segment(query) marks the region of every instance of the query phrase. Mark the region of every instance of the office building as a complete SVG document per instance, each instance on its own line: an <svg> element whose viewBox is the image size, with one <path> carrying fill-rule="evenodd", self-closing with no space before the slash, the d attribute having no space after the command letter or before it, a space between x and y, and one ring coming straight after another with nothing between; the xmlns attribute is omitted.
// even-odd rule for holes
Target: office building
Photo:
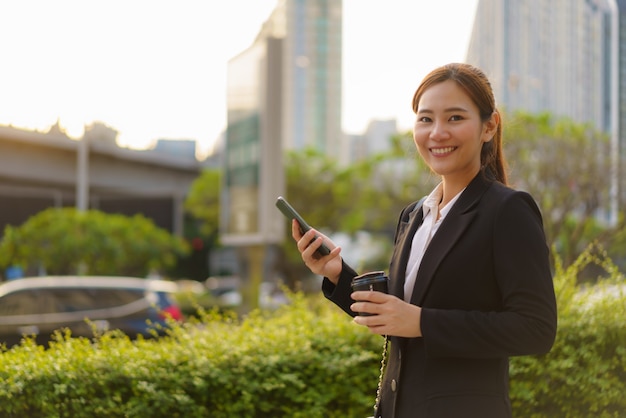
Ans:
<svg viewBox="0 0 626 418"><path fill-rule="evenodd" d="M221 240L228 245L244 245L276 242L284 236L284 219L278 214L273 204L276 196L284 193L285 182L282 155L285 150L299 150L312 148L336 158L343 154L341 123L342 0L281 0L263 25L252 45L229 61L227 72L227 125L224 149L224 188L222 194Z"/></svg>
<svg viewBox="0 0 626 418"><path fill-rule="evenodd" d="M342 85L341 78L342 64L342 0L285 0L287 29L284 48L285 103L285 114L284 137L291 149L299 149L313 147L330 155L338 156L342 136L341 123Z"/></svg>
<svg viewBox="0 0 626 418"><path fill-rule="evenodd" d="M610 3L612 7L612 26L617 26L619 29L612 39L612 54L615 58L614 64L612 88L617 93L613 105L613 114L617 122L613 129L612 135L614 140L613 147L614 157L617 161L617 167L618 185L617 190L613 192L619 196L618 207L623 209L626 205L626 0L611 0Z"/></svg>
<svg viewBox="0 0 626 418"><path fill-rule="evenodd" d="M288 150L297 150L312 148L336 157L345 152L341 123L342 91L342 1L318 0L280 0L269 18L264 24L255 42L268 37L282 39L282 125L283 147Z"/></svg>
<svg viewBox="0 0 626 418"><path fill-rule="evenodd" d="M626 82L626 56L623 42L618 41L616 23L618 16L622 27L618 40L626 39L624 0L592 0L479 0L466 61L483 69L491 80L499 107L510 112L521 110L531 113L549 112L557 117L567 117L578 123L589 123L597 129L610 135L615 159L610 169L611 211L612 223L616 221L620 193L623 208L624 202L624 168L625 152L626 124L622 122L626 116L626 90L622 84Z"/></svg>

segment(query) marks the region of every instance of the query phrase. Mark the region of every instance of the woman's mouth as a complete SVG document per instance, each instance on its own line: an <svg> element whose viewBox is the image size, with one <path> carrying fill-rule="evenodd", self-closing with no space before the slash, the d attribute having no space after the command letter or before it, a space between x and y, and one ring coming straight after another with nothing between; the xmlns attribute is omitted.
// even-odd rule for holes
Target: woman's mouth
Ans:
<svg viewBox="0 0 626 418"><path fill-rule="evenodd" d="M430 150L432 154L436 156L440 156L448 154L455 150L457 147L450 146L450 147L435 148L431 148Z"/></svg>

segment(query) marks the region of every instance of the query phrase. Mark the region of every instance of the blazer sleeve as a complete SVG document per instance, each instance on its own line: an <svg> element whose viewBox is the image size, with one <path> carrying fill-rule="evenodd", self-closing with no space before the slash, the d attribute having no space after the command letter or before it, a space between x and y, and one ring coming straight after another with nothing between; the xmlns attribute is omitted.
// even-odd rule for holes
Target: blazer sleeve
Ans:
<svg viewBox="0 0 626 418"><path fill-rule="evenodd" d="M356 312L351 311L350 306L354 301L351 297L352 290L351 285L352 279L359 274L343 260L342 262L342 270L337 285L333 284L329 279L325 277L322 284L322 291L325 297L334 303L351 316L358 316ZM423 202L426 198L423 198L419 201L413 202L402 210L397 223L394 239L394 244L397 240L402 222L406 222L411 212Z"/></svg>
<svg viewBox="0 0 626 418"><path fill-rule="evenodd" d="M502 308L497 311L472 311L426 308L422 309L421 324L424 343L428 355L432 357L458 357L487 358L546 353L552 346L555 338L557 325L557 309L549 261L549 250L546 243L540 211L531 196L524 192L516 192L507 196L495 211L492 241L493 274L500 290Z"/></svg>
<svg viewBox="0 0 626 418"><path fill-rule="evenodd" d="M342 270L337 285L333 284L328 278L324 277L322 285L322 291L325 297L334 303L351 316L357 316L356 312L351 311L350 306L354 301L350 296L352 292L351 286L352 278L358 275L345 261L342 261Z"/></svg>

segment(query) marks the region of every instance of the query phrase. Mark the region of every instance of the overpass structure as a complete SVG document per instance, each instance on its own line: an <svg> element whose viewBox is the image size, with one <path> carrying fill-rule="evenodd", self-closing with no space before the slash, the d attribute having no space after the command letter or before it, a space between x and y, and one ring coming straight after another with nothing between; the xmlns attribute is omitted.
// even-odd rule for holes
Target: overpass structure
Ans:
<svg viewBox="0 0 626 418"><path fill-rule="evenodd" d="M155 224L177 235L183 235L183 202L191 184L199 175L203 166L195 157L186 158L152 151L142 151L120 148L116 143L117 132L101 124L95 124L87 128L81 140L70 139L56 124L46 133L24 130L8 126L0 126L0 236L6 225L19 225L36 213L50 207L76 207L80 209L97 209L104 212L131 215L140 213L153 220Z"/></svg>

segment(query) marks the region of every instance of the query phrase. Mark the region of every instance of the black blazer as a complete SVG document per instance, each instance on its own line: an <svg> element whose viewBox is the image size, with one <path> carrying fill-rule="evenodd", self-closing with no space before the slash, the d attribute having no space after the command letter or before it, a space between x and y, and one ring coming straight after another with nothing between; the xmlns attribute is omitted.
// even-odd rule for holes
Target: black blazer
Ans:
<svg viewBox="0 0 626 418"><path fill-rule="evenodd" d="M511 189L498 182L489 180L481 172L467 187L447 215L427 248L418 271L411 303L422 307L421 327L423 338L392 337L382 391L382 398L379 416L386 418L424 417L449 418L461 417L500 418L512 416L508 392L508 357L516 355L541 354L549 351L554 341L557 323L556 304L547 248L539 209L529 194ZM413 236L423 220L421 204L413 210L411 205L402 211L396 231L395 244L389 269L390 293L402 298L405 272ZM337 287L325 278L322 288L326 296L351 315L350 281L357 273L345 263Z"/></svg>

